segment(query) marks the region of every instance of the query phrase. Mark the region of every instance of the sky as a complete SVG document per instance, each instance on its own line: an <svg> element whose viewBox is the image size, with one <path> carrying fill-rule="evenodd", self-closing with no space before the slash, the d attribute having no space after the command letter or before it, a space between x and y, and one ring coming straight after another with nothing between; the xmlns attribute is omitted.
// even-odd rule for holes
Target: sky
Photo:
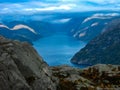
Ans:
<svg viewBox="0 0 120 90"><path fill-rule="evenodd" d="M76 12L88 11L105 10L120 10L120 0L0 0L0 10L2 14L9 13L15 13L30 14L37 13L45 11L49 11L66 12L71 12L78 11Z"/></svg>

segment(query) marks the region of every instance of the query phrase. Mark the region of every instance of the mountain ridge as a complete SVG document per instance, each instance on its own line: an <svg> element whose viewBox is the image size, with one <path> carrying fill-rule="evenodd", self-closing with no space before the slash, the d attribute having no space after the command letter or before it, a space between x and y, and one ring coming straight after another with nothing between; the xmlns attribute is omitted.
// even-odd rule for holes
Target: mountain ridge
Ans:
<svg viewBox="0 0 120 90"><path fill-rule="evenodd" d="M32 42L39 39L40 37L41 39L41 35L37 33L36 32L35 30L30 27L26 25L20 24L13 26L13 28L8 27L7 25L1 24L0 25L0 34L3 35L3 36L14 40L17 39L21 41L26 41L32 44Z"/></svg>
<svg viewBox="0 0 120 90"><path fill-rule="evenodd" d="M79 64L84 64L88 63L93 64L101 63L108 64L120 64L120 57L119 57L120 55L119 50L120 50L119 46L120 40L120 19L115 19L117 20L114 20L107 25L109 26L104 29L107 29L102 32L104 33L102 33L89 42L85 47L86 48L84 48L77 53L73 57L71 60L71 62ZM113 23L115 24L112 24Z"/></svg>

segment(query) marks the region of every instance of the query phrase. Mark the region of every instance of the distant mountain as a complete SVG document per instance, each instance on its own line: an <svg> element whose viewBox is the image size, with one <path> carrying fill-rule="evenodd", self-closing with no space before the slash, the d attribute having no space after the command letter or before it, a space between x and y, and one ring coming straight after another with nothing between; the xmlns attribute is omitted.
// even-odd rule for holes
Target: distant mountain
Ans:
<svg viewBox="0 0 120 90"><path fill-rule="evenodd" d="M84 48L74 55L74 56L71 60L72 63L81 64L95 64L99 63L110 64L120 64L120 19L115 19L117 20L114 20L108 24L106 28L102 31L102 34L101 34L88 43L85 48Z"/></svg>
<svg viewBox="0 0 120 90"><path fill-rule="evenodd" d="M118 13L93 13L92 15L85 18L80 24L78 28L74 29L73 28L71 32L73 36L74 37L83 41L86 41L87 42L91 40L95 37L100 34L104 27L107 27L105 26L109 23L108 22L112 21L112 20L120 17L120 14Z"/></svg>
<svg viewBox="0 0 120 90"><path fill-rule="evenodd" d="M3 30L2 31L0 34L5 36L6 37L14 39L19 39L23 41L33 41L38 39L40 37L38 36L44 37L48 37L52 35L60 32L64 32L68 34L70 36L78 39L79 40L86 42L88 42L101 33L102 29L107 25L109 21L113 21L112 20L120 17L120 13L116 11L117 12L113 11L94 11L92 12L71 12L67 13L51 12L39 13L31 15L11 14L1 14L0 18L0 22L5 26L0 27L2 28L0 29L6 29L11 31L9 32L18 32L18 31L23 34L18 35L17 33L17 38L15 33L10 36L9 35L8 33L4 33L3 35ZM26 36L25 33L26 31L30 33L33 35L28 34L27 32ZM21 30L19 29L22 29L22 32L20 32ZM16 30L16 29L17 27L17 31L13 31ZM13 28L14 30L12 30ZM36 38L37 36L37 39Z"/></svg>
<svg viewBox="0 0 120 90"><path fill-rule="evenodd" d="M10 28L7 26L3 24L0 24L0 34L8 38L13 39L14 39L22 41L29 41L27 42L32 43L32 41L34 41L40 38L42 36L38 34L37 34L35 30L30 27L26 25L20 24L16 25L12 28Z"/></svg>

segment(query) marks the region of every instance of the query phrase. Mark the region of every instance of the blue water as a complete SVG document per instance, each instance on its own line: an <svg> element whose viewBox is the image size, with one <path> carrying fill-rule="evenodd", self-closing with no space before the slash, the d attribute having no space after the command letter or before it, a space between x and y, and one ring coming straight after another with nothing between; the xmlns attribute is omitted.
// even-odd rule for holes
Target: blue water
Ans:
<svg viewBox="0 0 120 90"><path fill-rule="evenodd" d="M70 60L75 53L77 52L87 44L83 42L75 39L76 38L71 37L64 33L55 33L57 34L48 37L42 38L37 41L33 42L33 45L34 47L43 58L50 66L62 65L64 64L72 66L76 66L70 62ZM83 67L85 66L80 66Z"/></svg>

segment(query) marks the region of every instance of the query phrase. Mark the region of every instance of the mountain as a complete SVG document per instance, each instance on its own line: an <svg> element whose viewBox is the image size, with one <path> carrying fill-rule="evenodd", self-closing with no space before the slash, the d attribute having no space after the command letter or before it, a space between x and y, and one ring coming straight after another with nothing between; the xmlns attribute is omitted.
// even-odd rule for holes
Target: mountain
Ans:
<svg viewBox="0 0 120 90"><path fill-rule="evenodd" d="M43 61L42 57L38 55L36 51L32 46L25 42L21 42L7 39L1 36L0 37L0 90L90 90L103 89L107 89L112 88L116 90L118 87L119 89L120 71L120 66L118 65L104 65L100 64L83 69L75 68L68 66L64 65L51 67L47 65L48 64L44 61Z"/></svg>
<svg viewBox="0 0 120 90"><path fill-rule="evenodd" d="M1 32L0 34L8 38L21 40L22 41L27 41L31 43L36 40L40 39L42 37L48 37L55 34L59 32L64 32L70 36L79 40L86 42L88 42L101 33L103 28L108 24L108 22L120 17L120 13L116 11L94 11L90 12L69 12L67 13L53 12L39 13L31 15L12 14L1 14L0 18L1 26L0 28ZM9 34L10 32L11 36ZM2 30L5 29L4 31ZM18 33L19 31L19 35ZM8 31L9 30L11 31ZM4 32L5 31L7 32ZM14 33L11 33L12 32Z"/></svg>
<svg viewBox="0 0 120 90"><path fill-rule="evenodd" d="M27 42L31 43L36 40L40 38L42 36L39 34L37 34L35 30L28 26L23 24L18 24L14 26L11 28L10 28L7 26L3 24L0 24L0 34L8 38L16 40L15 39L22 41L29 41Z"/></svg>
<svg viewBox="0 0 120 90"><path fill-rule="evenodd" d="M111 21L117 18L119 18L120 14L118 13L116 13L112 12L114 13L107 12L109 13L104 12L96 13L98 12L94 13L84 19L80 24L78 28L74 29L73 28L71 32L73 36L74 37L83 41L84 41L88 42L101 33L104 28L104 26L105 28L107 24Z"/></svg>
<svg viewBox="0 0 120 90"><path fill-rule="evenodd" d="M120 64L120 51L119 53L120 49L119 45L120 43L120 19L116 19L116 20L111 21L107 26L102 32L102 34L101 34L89 42L84 48L74 55L72 59L71 60L72 63L81 64L95 64L99 63L110 64Z"/></svg>

